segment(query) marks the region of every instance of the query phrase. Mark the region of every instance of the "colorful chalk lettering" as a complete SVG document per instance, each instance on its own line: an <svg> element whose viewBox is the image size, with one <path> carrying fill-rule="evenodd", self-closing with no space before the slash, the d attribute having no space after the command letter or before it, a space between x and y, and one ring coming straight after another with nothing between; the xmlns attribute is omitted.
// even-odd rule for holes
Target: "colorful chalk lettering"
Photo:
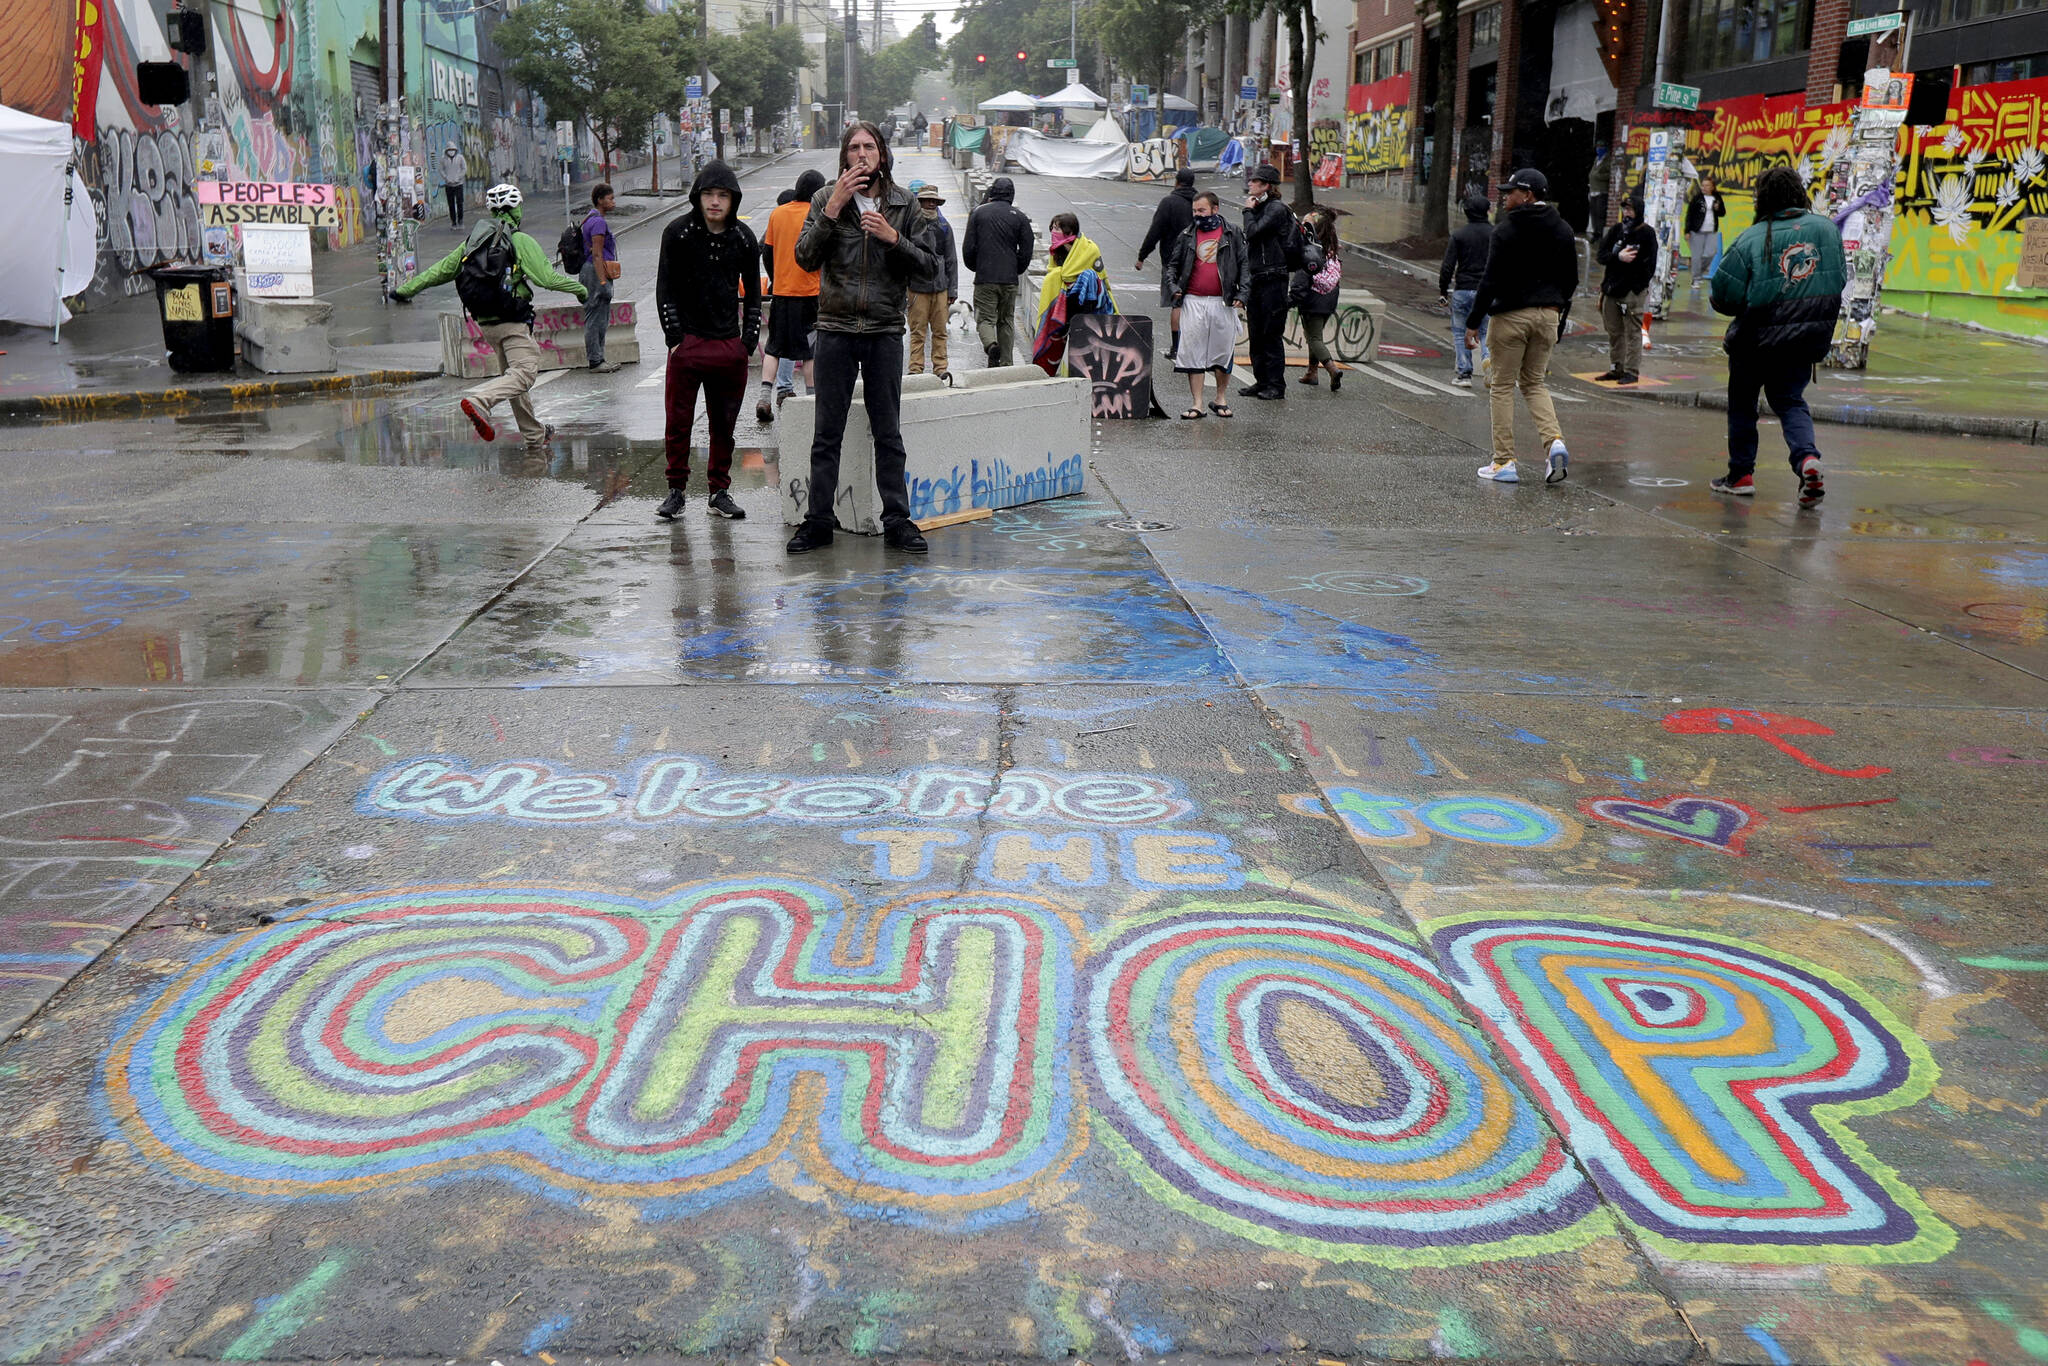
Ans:
<svg viewBox="0 0 2048 1366"><path fill-rule="evenodd" d="M1764 818L1745 804L1726 799L1680 794L1660 801L1641 801L1620 797L1591 798L1580 802L1580 810L1590 817L1634 831L1648 833L1735 855L1742 856L1747 836Z"/></svg>
<svg viewBox="0 0 2048 1366"><path fill-rule="evenodd" d="M1520 799L1494 794L1452 794L1419 802L1349 787L1328 787L1328 808L1340 818L1357 841L1374 846L1400 847L1426 845L1434 835L1470 844L1520 848L1548 847L1572 843L1579 835L1575 821Z"/></svg>
<svg viewBox="0 0 2048 1366"><path fill-rule="evenodd" d="M1851 770L1829 766L1798 748L1784 736L1829 736L1835 733L1832 728L1807 718L1755 710L1720 708L1698 708L1669 713L1662 720L1663 729L1674 734L1720 734L1753 735L1811 770L1839 777L1862 779L1888 774L1891 769L1870 764Z"/></svg>
<svg viewBox="0 0 2048 1366"><path fill-rule="evenodd" d="M644 762L630 780L606 773L559 774L545 762L519 759L470 770L460 757L430 756L405 760L379 773L367 784L356 804L365 814L433 821L487 820L546 825L628 822L637 824L782 822L832 824L895 816L931 820L983 818L1051 824L1133 827L1171 822L1195 810L1172 781L1150 775L1045 772L1019 768L1000 773L933 766L890 775L718 776L709 762L685 756L663 755Z"/></svg>
<svg viewBox="0 0 2048 1366"><path fill-rule="evenodd" d="M1928 1048L1857 987L1823 969L1725 938L1601 920L1504 917L1481 913L1442 921L1431 933L1438 957L1595 1179L1644 1239L1670 1255L1775 1262L1904 1262L1933 1260L1954 1246L1955 1235L1902 1179L1873 1156L1847 1121L1911 1104L1930 1093L1938 1072Z"/></svg>

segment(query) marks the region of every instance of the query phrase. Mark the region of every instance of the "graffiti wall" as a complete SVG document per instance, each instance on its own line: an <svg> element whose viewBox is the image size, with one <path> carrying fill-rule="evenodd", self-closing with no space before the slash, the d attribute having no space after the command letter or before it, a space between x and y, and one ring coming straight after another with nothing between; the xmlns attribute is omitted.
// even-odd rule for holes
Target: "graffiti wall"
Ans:
<svg viewBox="0 0 2048 1366"><path fill-rule="evenodd" d="M1350 86L1347 98L1343 148L1345 173L1362 174L1402 170L1408 166L1412 124L1410 107L1412 74L1400 74L1371 84Z"/></svg>

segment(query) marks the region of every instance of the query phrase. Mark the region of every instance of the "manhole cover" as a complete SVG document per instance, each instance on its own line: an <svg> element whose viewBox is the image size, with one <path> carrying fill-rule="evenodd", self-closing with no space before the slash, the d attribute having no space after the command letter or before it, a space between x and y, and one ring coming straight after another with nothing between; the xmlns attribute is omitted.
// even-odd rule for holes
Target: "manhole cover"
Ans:
<svg viewBox="0 0 2048 1366"><path fill-rule="evenodd" d="M1169 531L1177 529L1174 524L1134 518L1125 517L1110 519L1101 524L1107 528L1121 531L1145 533Z"/></svg>

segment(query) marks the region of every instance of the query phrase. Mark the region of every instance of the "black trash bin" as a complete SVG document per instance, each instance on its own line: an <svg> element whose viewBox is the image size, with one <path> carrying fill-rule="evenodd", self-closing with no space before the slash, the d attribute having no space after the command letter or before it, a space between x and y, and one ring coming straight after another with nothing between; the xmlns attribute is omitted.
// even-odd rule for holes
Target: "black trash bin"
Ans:
<svg viewBox="0 0 2048 1366"><path fill-rule="evenodd" d="M235 358L233 279L230 267L164 267L152 270L170 368L181 373L232 371Z"/></svg>

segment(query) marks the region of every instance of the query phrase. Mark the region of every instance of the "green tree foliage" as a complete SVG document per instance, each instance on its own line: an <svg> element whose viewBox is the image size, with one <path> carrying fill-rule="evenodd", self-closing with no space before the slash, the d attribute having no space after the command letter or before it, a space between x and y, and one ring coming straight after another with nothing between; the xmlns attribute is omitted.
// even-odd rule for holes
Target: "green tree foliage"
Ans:
<svg viewBox="0 0 2048 1366"><path fill-rule="evenodd" d="M1280 27L1289 45L1290 90L1294 136L1303 152L1294 165L1294 206L1298 212L1314 207L1312 168L1307 157L1310 99L1316 48L1330 35L1316 23L1313 0L1226 0L1225 9L1251 22L1270 8L1278 11Z"/></svg>
<svg viewBox="0 0 2048 1366"><path fill-rule="evenodd" d="M646 146L656 114L677 104L681 96L673 50L675 28L648 11L643 0L528 0L500 22L492 38L510 62L513 74L544 100L554 116L582 122L597 140L603 160L609 163L615 151L633 151Z"/></svg>
<svg viewBox="0 0 2048 1366"><path fill-rule="evenodd" d="M862 116L877 119L912 99L915 85L921 75L944 65L945 59L933 14L927 13L909 34L869 57L861 64L859 92Z"/></svg>
<svg viewBox="0 0 2048 1366"><path fill-rule="evenodd" d="M1046 58L1069 56L1069 29L1073 11L1068 0L966 0L957 11L962 26L945 46L955 85L962 94L964 104L1014 88L1036 95L1053 94L1066 83L1064 71L1045 67ZM1078 53L1083 80L1099 91L1104 89L1106 75L1095 66L1093 46L1101 4L1084 2L1078 9ZM1015 56L1019 50L1029 54L1021 69ZM986 65L976 62L977 55L986 55Z"/></svg>
<svg viewBox="0 0 2048 1366"><path fill-rule="evenodd" d="M1221 9L1216 0L1101 0L1097 11L1098 31L1109 56L1142 83L1153 85L1160 126L1164 128L1166 84L1190 32L1208 24Z"/></svg>
<svg viewBox="0 0 2048 1366"><path fill-rule="evenodd" d="M738 32L710 34L706 47L706 61L720 82L709 98L712 107L734 110L735 120L742 109L753 107L757 125L790 106L796 92L796 75L809 58L799 29L790 25L777 25L764 18L742 22ZM725 155L723 131L714 132L719 156ZM695 53L685 74L695 74Z"/></svg>

